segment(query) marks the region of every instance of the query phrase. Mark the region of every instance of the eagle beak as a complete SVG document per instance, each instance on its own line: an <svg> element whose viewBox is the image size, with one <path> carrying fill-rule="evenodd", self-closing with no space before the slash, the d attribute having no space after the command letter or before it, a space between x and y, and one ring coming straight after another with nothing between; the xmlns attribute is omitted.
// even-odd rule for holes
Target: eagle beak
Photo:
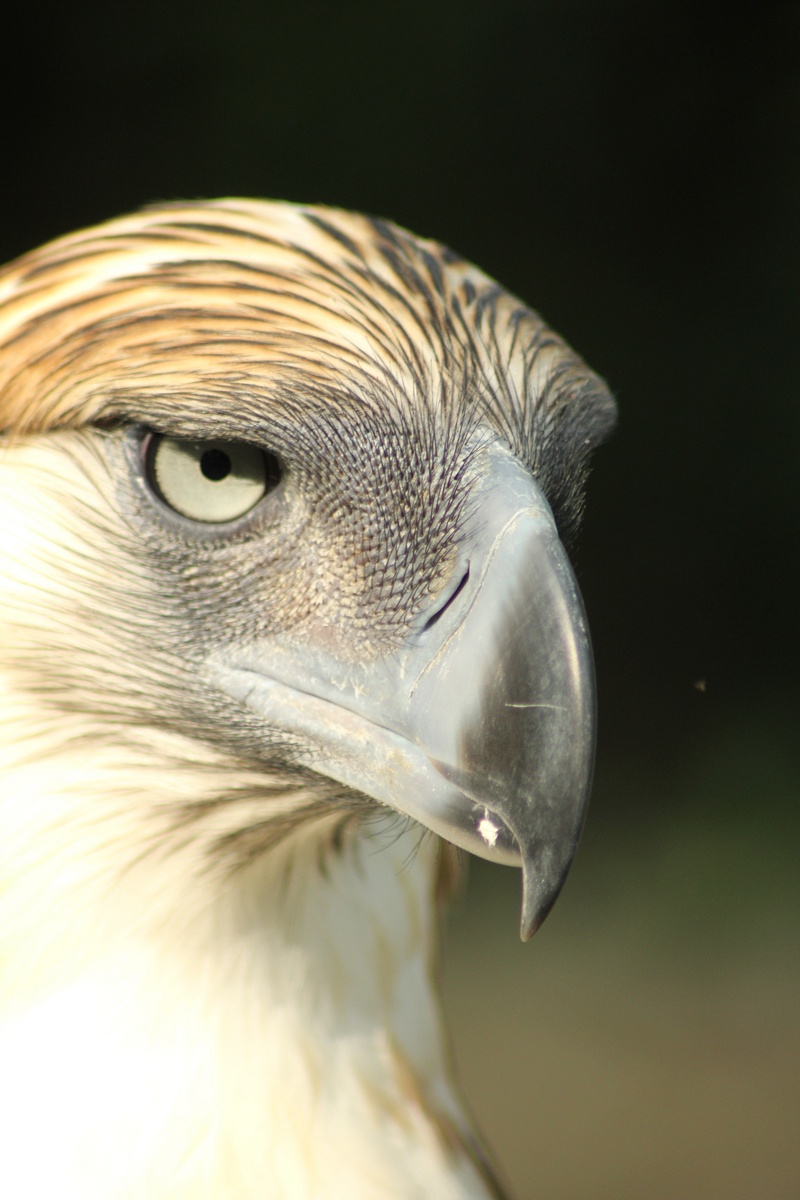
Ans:
<svg viewBox="0 0 800 1200"><path fill-rule="evenodd" d="M353 665L293 633L226 654L213 663L218 685L299 745L298 758L306 766L409 815L448 840L486 859L523 867L521 936L526 941L544 920L562 887L581 833L591 785L595 734L595 692L590 640L577 584L546 500L530 474L505 449L495 446L486 449L473 491L472 528L463 539L457 572L401 649L375 662Z"/></svg>
<svg viewBox="0 0 800 1200"><path fill-rule="evenodd" d="M472 601L461 620L453 613L447 637L421 673L411 693L411 707L433 767L465 797L451 818L450 839L479 855L521 865L523 874L521 936L527 941L545 918L563 886L581 833L590 792L594 755L596 708L591 644L578 587L547 503L535 482L514 460L495 449L483 486L478 545L469 565L478 569Z"/></svg>

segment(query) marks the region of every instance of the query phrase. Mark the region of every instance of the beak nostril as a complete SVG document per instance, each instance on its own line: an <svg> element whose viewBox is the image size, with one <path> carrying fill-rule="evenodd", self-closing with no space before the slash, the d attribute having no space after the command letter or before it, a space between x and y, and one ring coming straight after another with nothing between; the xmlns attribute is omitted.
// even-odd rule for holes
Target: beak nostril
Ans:
<svg viewBox="0 0 800 1200"><path fill-rule="evenodd" d="M463 589L468 581L470 573L469 562L462 577L452 592L448 595L444 601L425 623L422 628L422 632L425 632L433 626L440 618L454 601Z"/></svg>

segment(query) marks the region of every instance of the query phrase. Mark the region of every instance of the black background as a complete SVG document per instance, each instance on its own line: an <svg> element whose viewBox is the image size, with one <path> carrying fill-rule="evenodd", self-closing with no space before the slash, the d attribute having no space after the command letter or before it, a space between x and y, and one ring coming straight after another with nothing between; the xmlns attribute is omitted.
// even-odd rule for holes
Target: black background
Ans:
<svg viewBox="0 0 800 1200"><path fill-rule="evenodd" d="M800 235L800 9L797 4L747 6L571 0L252 2L110 4L106 1L24 10L16 33L5 27L0 258L5 260L53 236L160 199L239 194L328 203L375 212L451 245L537 308L608 381L618 398L622 422L613 440L597 454L577 564L595 641L602 716L596 795L581 864L587 862L584 904L613 877L621 911L651 893L645 871L639 893L619 879L666 841L677 849L663 880L663 918L680 894L690 915L671 937L710 951L762 911L753 939L798 900L794 880L798 834L798 462L800 458L800 361L797 332ZM604 1191L599 1150L591 1186L575 1182L550 1195L627 1196L621 1176ZM797 959L796 924L789 923L775 960ZM735 872L726 856L733 828L746 848ZM535 1157L526 1131L517 1158ZM629 1194L662 1195L638 1180ZM533 1184L515 1167L520 1195ZM478 869L477 892L492 886ZM701 924L716 905L719 923Z"/></svg>

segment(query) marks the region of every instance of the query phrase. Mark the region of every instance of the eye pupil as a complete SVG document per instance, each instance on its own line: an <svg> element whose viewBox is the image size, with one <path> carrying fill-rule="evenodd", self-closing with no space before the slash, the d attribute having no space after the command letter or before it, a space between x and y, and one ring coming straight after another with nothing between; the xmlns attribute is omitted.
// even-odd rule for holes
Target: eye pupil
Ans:
<svg viewBox="0 0 800 1200"><path fill-rule="evenodd" d="M219 448L214 448L203 452L200 462L201 471L205 478L215 482L224 479L231 473L232 465L229 455Z"/></svg>

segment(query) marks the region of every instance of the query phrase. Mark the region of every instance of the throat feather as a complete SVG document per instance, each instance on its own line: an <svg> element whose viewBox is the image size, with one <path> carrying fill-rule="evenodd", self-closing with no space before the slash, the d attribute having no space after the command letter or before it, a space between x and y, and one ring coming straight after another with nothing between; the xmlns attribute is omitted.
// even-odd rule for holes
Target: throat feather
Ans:
<svg viewBox="0 0 800 1200"><path fill-rule="evenodd" d="M71 935L51 943L34 988L7 1012L0 1034L8 1115L11 1172L20 1195L187 1200L262 1197L266 1183L274 1197L413 1197L484 1197L487 1193L448 1072L435 987L437 842L412 832L384 838L350 827L332 851L327 830L311 824L236 873L179 882L166 877L180 867L180 856L144 856L105 891L102 912L88 899L71 898ZM27 1131L55 1130L49 1155L38 1155Z"/></svg>

